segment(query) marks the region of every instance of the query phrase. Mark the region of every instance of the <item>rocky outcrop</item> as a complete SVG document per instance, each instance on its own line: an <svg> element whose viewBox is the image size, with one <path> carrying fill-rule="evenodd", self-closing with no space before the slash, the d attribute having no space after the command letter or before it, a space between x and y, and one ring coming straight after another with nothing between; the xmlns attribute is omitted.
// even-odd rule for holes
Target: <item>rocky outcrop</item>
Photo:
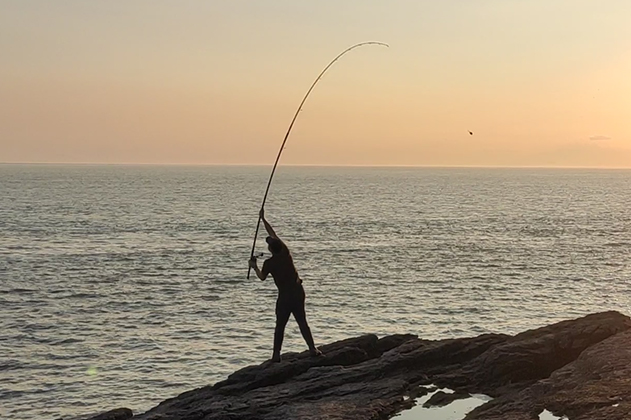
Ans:
<svg viewBox="0 0 631 420"><path fill-rule="evenodd" d="M420 339L413 335L396 335L379 338L371 334L322 346L325 357L311 358L307 352L284 354L282 363L266 363L241 369L215 385L195 389L163 402L146 413L132 417L138 420L326 419L386 419L414 404L414 398L427 390L422 386L433 384L454 389L458 395L434 397L435 404L444 404L455 398L466 397L467 393L485 393L496 398L468 414L467 419L533 419L545 408L555 413L570 415L572 419L624 419L617 414L631 410L631 319L616 312L605 312L528 331L517 335L487 334L472 338L430 341Z"/></svg>
<svg viewBox="0 0 631 420"><path fill-rule="evenodd" d="M531 419L545 408L558 416L566 416L573 420L631 420L631 330L627 330L606 339L586 349L576 360L557 370L548 377L522 390L507 394L475 410L468 418L473 419L497 420L512 419Z"/></svg>
<svg viewBox="0 0 631 420"><path fill-rule="evenodd" d="M573 361L587 348L617 333L629 329L629 318L616 312L607 312L588 316L574 320L564 321L552 325L521 333L490 349L483 354L469 361L452 375L448 375L444 378L449 384L491 394L501 393L501 389L509 384L511 388L517 384L520 388L526 383L549 377L551 373Z"/></svg>

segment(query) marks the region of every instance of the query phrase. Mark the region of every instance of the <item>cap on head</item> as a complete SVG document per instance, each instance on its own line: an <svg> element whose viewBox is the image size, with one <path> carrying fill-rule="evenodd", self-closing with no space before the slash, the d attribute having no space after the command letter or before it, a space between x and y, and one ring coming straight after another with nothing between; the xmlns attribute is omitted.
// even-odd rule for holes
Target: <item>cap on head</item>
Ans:
<svg viewBox="0 0 631 420"><path fill-rule="evenodd" d="M273 254L279 254L282 252L283 248L283 244L281 240L280 239L269 236L265 239L268 244L269 249L272 253Z"/></svg>

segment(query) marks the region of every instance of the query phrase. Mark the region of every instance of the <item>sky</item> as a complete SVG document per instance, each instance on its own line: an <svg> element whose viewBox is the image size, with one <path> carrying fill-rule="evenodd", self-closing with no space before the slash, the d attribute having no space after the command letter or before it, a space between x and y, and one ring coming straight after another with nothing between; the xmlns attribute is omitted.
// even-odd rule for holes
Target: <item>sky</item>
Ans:
<svg viewBox="0 0 631 420"><path fill-rule="evenodd" d="M0 162L207 164L272 164L298 104L319 72L340 52L359 41L387 42L391 47L365 46L347 53L327 72L308 99L293 128L280 162L284 164L353 165L631 167L631 0L390 0L249 1L83 0L0 0Z"/></svg>

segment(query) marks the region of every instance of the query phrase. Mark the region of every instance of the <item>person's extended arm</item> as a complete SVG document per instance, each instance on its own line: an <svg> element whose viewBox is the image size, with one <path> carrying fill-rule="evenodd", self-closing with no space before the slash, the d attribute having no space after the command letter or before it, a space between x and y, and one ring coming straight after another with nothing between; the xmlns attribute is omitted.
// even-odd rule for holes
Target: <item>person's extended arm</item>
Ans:
<svg viewBox="0 0 631 420"><path fill-rule="evenodd" d="M279 239L277 235L271 226L267 221L264 216L264 210L262 207L259 214L263 222L266 230L269 236Z"/></svg>
<svg viewBox="0 0 631 420"><path fill-rule="evenodd" d="M257 276L260 280L265 280L267 276L267 274L264 275L260 269L258 268L257 261L256 257L252 257L249 261L249 266L253 269L254 269Z"/></svg>

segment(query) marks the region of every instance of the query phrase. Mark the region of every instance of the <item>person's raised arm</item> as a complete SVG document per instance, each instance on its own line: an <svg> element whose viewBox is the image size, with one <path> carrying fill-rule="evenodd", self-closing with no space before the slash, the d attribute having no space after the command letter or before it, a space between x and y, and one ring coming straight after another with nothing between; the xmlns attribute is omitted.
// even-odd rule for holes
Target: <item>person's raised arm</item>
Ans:
<svg viewBox="0 0 631 420"><path fill-rule="evenodd" d="M269 236L278 239L277 235L271 226L267 221L264 216L264 210L265 209L261 208L259 215L264 224L266 230Z"/></svg>

